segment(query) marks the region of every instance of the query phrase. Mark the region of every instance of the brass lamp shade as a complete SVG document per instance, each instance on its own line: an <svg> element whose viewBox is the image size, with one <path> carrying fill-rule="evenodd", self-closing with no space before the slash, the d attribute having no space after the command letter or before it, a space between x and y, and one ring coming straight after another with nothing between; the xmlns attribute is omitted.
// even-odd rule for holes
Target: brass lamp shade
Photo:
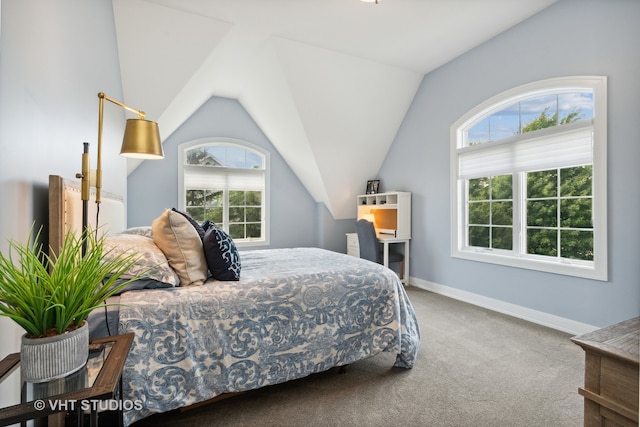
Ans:
<svg viewBox="0 0 640 427"><path fill-rule="evenodd" d="M157 123L155 122L142 119L128 119L126 125L120 154L124 156L145 159L159 159L164 158L163 150L160 137Z"/></svg>

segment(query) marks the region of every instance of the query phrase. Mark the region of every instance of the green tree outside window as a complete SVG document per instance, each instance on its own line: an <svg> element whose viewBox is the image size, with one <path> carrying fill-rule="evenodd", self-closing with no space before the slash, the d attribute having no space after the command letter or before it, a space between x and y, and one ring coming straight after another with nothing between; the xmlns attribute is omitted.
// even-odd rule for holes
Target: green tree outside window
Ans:
<svg viewBox="0 0 640 427"><path fill-rule="evenodd" d="M468 181L469 194L468 215L469 228L468 233L469 245L476 247L511 250L513 245L513 199L512 178L510 174L501 176L472 179Z"/></svg>

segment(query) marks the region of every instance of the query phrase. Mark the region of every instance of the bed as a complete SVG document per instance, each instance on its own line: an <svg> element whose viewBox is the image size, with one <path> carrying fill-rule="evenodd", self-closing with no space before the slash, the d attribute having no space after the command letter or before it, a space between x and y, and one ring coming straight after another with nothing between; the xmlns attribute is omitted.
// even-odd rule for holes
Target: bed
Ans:
<svg viewBox="0 0 640 427"><path fill-rule="evenodd" d="M206 263L204 281L200 274L171 261L171 249L162 268L149 274L151 278L134 282L133 287L117 296L121 305L107 311L100 309L92 318L92 335L104 333L98 323L111 323L108 333L135 333L134 341L123 371L123 398L134 403L133 409L124 411L124 424L128 425L150 415L188 406L229 393L245 391L297 379L335 367L340 367L383 352L396 353L395 367L409 369L414 366L420 342L420 332L413 308L398 277L389 269L365 260L318 248L292 248L240 251L236 253L240 267L238 280L218 280L213 278L206 237L214 233L207 229L205 239L197 228L190 222L202 244L181 261L190 264ZM134 249L145 253L142 259L157 266L166 245L159 236L164 234L157 222L164 216L172 218L193 238L193 234L175 211L167 210L150 226L127 229L116 218L115 226L102 228L113 246L123 251ZM71 197L63 179L55 176L56 184L50 183L50 205L72 206L63 200ZM50 234L74 228L60 212L66 210L55 208L57 218L50 217ZM116 207L121 201L110 200Z"/></svg>

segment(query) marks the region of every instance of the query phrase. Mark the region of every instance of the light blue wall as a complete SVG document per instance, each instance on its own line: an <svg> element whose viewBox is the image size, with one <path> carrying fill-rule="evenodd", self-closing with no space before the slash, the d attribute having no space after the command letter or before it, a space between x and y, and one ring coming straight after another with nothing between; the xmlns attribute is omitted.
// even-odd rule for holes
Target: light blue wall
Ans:
<svg viewBox="0 0 640 427"><path fill-rule="evenodd" d="M355 218L351 219L346 219L336 220L331 213L323 203L317 203L317 218L316 227L318 246L327 249L343 253L346 253L346 233L351 233L355 232Z"/></svg>
<svg viewBox="0 0 640 427"><path fill-rule="evenodd" d="M128 226L148 225L167 208L178 207L178 169L177 148L180 144L198 139L214 137L231 138L246 141L270 152L270 247L319 246L317 231L318 217L317 204L276 150L238 101L226 98L213 97L199 109L178 129L164 141L165 159L157 161L146 161L130 174L128 180Z"/></svg>
<svg viewBox="0 0 640 427"><path fill-rule="evenodd" d="M81 169L82 142L91 142L92 164L95 169L98 107L97 93L102 91L117 99L122 99L122 94L112 4L111 0L80 1L76 0L2 0L0 32L0 251L7 251L9 238L25 243L31 224L46 226L48 218L47 200L48 174L56 174L71 178ZM118 155L119 148L116 135L122 135L125 121L124 109L106 107L105 111L104 148L104 189L122 194L126 191L126 161ZM22 330L3 316L0 320L0 358L18 350ZM20 390L5 381L0 386L0 404L10 404L11 390Z"/></svg>
<svg viewBox="0 0 640 427"><path fill-rule="evenodd" d="M640 180L640 148L637 123L640 116L640 2L633 0L562 0L537 15L429 74L424 79L379 174L387 186L413 191L412 210L411 276L595 326L604 326L640 315L640 195L638 184ZM449 174L450 125L471 108L498 93L528 82L566 75L608 75L608 214L609 282L596 281L450 258L450 207Z"/></svg>

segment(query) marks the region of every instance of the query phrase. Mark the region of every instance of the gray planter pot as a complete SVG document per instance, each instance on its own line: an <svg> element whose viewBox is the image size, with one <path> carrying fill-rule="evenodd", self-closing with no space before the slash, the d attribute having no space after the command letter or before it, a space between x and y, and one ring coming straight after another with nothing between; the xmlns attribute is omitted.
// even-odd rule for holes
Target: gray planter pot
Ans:
<svg viewBox="0 0 640 427"><path fill-rule="evenodd" d="M88 357L89 333L88 323L86 321L83 326L73 331L51 337L39 338L27 338L25 334L22 337L20 366L23 380L30 382L44 382L63 377L77 371L85 365Z"/></svg>

